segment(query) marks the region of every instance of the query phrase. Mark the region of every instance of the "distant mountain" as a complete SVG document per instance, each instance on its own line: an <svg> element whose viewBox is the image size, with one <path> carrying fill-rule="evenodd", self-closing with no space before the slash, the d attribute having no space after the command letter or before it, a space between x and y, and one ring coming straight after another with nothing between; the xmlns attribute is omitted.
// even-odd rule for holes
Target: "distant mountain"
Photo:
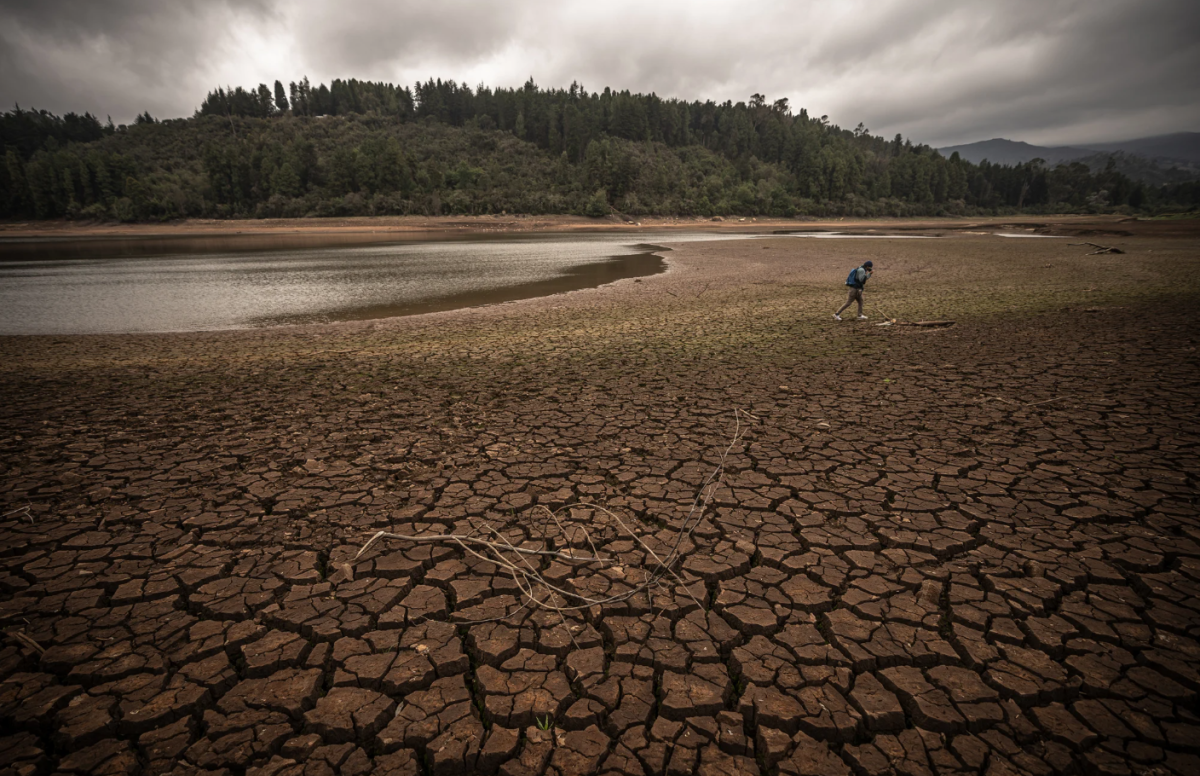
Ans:
<svg viewBox="0 0 1200 776"><path fill-rule="evenodd" d="M1165 135L1141 138L1113 143L1088 144L1087 148L1103 151L1121 151L1155 160L1175 160L1200 164L1200 132L1179 132Z"/></svg>
<svg viewBox="0 0 1200 776"><path fill-rule="evenodd" d="M1200 179L1200 132L1183 132L1116 142L1079 144L1074 146L1046 147L1001 138L937 149L946 158L956 152L965 160L977 164L986 159L994 164L1017 165L1041 157L1049 166L1076 161L1084 163L1093 171L1101 170L1112 160L1119 171L1137 180L1156 185Z"/></svg>
<svg viewBox="0 0 1200 776"><path fill-rule="evenodd" d="M1087 166L1091 172L1096 173L1105 169L1111 163L1117 171L1134 180L1154 186L1200 180L1200 165L1183 161L1171 161L1160 158L1154 159L1121 151L1098 151L1086 156L1070 160L1072 164L1081 163Z"/></svg>
<svg viewBox="0 0 1200 776"><path fill-rule="evenodd" d="M937 149L942 155L948 157L956 152L965 160L977 164L986 159L992 163L1010 165L1021 164L1036 158L1041 158L1051 165L1093 154L1094 150L1076 147L1042 147L1019 141L996 138L991 140Z"/></svg>

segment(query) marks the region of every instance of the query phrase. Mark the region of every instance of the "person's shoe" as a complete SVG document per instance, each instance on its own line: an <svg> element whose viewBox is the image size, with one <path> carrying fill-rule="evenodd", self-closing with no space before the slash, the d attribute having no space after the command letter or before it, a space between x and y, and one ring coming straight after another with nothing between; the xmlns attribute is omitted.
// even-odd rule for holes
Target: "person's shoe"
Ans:
<svg viewBox="0 0 1200 776"><path fill-rule="evenodd" d="M868 319L867 316L863 315L858 315L857 318L859 320L866 320Z"/></svg>
<svg viewBox="0 0 1200 776"><path fill-rule="evenodd" d="M840 321L842 320L841 316L835 313L833 317L836 321Z"/></svg>

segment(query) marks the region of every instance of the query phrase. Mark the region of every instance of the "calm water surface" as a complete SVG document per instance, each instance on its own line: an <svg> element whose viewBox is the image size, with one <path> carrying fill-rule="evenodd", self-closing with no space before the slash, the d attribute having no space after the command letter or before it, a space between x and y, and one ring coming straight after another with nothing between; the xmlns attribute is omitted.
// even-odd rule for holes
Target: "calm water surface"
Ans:
<svg viewBox="0 0 1200 776"><path fill-rule="evenodd" d="M361 245L330 245L319 237L291 239L282 249L251 240L72 241L67 243L0 243L0 335L199 331L388 317L502 302L600 285L624 278L653 274L666 269L653 241L676 242L718 238L710 234L543 235L518 238L447 240Z"/></svg>

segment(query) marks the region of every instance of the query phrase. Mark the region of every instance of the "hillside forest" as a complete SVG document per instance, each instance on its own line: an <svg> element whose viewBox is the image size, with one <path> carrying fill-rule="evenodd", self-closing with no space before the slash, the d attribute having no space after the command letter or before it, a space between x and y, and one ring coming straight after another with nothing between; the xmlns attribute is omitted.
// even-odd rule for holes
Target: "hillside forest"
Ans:
<svg viewBox="0 0 1200 776"><path fill-rule="evenodd" d="M159 120L144 112L132 125L115 127L87 113L61 115L18 107L0 115L0 218L55 218L142 221L190 217L235 218L527 213L536 214L722 216L906 216L1081 212L1159 212L1195 209L1200 202L1200 184L1194 181L1157 186L1134 181L1110 163L1099 170L1079 162L1051 167L1038 160L1016 165L974 164L902 138L873 136L861 123L851 131L755 93L748 102L690 102L608 89L591 93L576 83L565 89L476 87L434 79L411 87L350 79L312 86L306 78L287 86L215 89L191 118Z"/></svg>

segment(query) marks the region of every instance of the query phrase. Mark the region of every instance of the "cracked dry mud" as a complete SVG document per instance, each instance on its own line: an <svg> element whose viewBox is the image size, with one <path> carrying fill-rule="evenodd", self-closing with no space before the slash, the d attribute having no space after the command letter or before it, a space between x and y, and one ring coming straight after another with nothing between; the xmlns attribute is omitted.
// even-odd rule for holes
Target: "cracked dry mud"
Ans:
<svg viewBox="0 0 1200 776"><path fill-rule="evenodd" d="M1085 258L1065 240L1021 241L971 235L897 243L774 239L680 245L664 277L494 308L363 324L213 334L0 339L0 504L0 773L303 774L699 774L1200 773L1200 550L1196 236L1111 236L1128 254ZM522 606L522 590L501 570L447 546L382 542L353 557L375 530L444 534L490 524L512 541L539 547L550 529L539 504L591 529L598 549L623 565L590 575L548 561L546 578L592 592L621 589L647 562L643 548L585 508L595 502L628 517L650 546L668 547L732 433L734 407L754 414L678 570L684 583L562 616ZM870 314L958 322L936 330L832 322L844 269L868 257L880 268L867 293Z"/></svg>

